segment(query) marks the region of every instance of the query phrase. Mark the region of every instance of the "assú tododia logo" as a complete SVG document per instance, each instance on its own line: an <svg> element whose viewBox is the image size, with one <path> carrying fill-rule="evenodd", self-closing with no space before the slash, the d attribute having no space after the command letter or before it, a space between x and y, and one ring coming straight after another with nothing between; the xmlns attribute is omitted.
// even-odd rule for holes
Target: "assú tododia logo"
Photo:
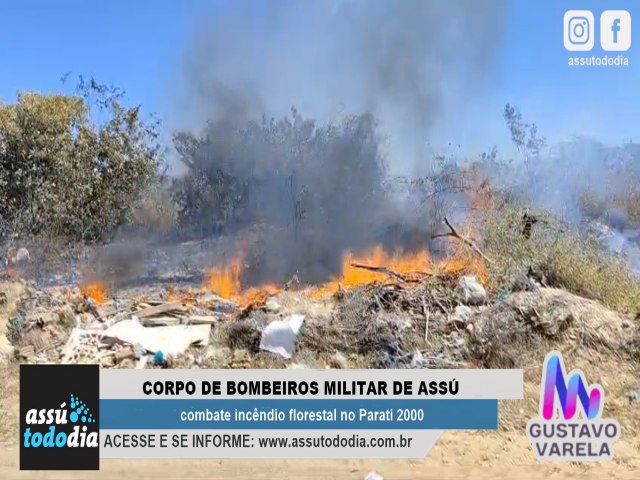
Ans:
<svg viewBox="0 0 640 480"><path fill-rule="evenodd" d="M30 409L26 415L26 424L28 425L23 434L23 444L25 448L58 448L67 447L71 448L94 447L99 447L97 431L88 431L88 426L96 421L87 405L72 394L69 400L69 404L63 402L58 409ZM70 424L74 424L72 433L68 434L64 431L55 430L57 426ZM46 433L38 430L32 432L32 428L46 427Z"/></svg>
<svg viewBox="0 0 640 480"><path fill-rule="evenodd" d="M540 418L530 420L527 425L526 434L532 444L536 457L540 460L557 460L590 461L613 459L612 445L620 437L620 425L615 419L601 419L604 400L604 393L602 387L596 384L588 385L582 371L575 369L567 375L562 356L559 352L551 352L546 357L542 374L540 398Z"/></svg>
<svg viewBox="0 0 640 480"><path fill-rule="evenodd" d="M20 376L20 468L24 470L93 470L99 468L99 370L97 365L21 365Z"/></svg>

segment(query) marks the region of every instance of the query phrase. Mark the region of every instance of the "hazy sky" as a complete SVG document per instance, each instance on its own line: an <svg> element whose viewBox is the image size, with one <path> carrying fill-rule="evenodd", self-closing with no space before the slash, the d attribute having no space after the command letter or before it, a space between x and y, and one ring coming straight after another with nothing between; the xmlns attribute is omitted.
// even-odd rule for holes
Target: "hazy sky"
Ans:
<svg viewBox="0 0 640 480"><path fill-rule="evenodd" d="M12 102L18 90L36 90L48 92L60 89L60 77L66 73L92 75L103 82L112 82L126 91L129 100L142 104L146 112L155 111L164 119L166 129L189 125L190 119L180 111L184 51L192 37L194 23L224 18L230 3L225 1L189 2L134 0L113 0L106 2L88 2L81 0L5 0L0 3L0 58L3 64L0 79L0 99ZM635 42L626 54L630 62L629 67L568 67L567 62L570 55L563 47L563 15L567 9L591 9L598 20L603 9L625 9L640 20L640 5L634 0L589 1L557 0L518 1L507 0L504 15L504 31L495 47L495 64L488 73L487 86L465 101L465 108L442 117L431 134L434 141L460 143L469 150L482 149L493 144L506 145L509 138L501 116L503 105L508 102L518 105L527 120L536 122L542 134L553 140L572 134L593 135L606 142L618 144L630 140L637 140L640 70ZM253 22L266 36L279 27L272 17L272 4L264 0L244 3L242 8L256 12ZM595 55L604 55L596 39ZM304 101L293 98L289 102L304 106ZM296 44L293 39L291 48L308 48Z"/></svg>

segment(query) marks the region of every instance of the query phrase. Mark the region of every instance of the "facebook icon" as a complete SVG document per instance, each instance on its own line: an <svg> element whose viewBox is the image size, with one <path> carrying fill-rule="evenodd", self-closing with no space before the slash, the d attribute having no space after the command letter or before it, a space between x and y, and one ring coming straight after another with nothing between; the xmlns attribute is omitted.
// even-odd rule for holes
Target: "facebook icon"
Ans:
<svg viewBox="0 0 640 480"><path fill-rule="evenodd" d="M613 33L613 43L617 44L618 42L618 33L620 30L620 18L616 18L613 22L611 29Z"/></svg>
<svg viewBox="0 0 640 480"><path fill-rule="evenodd" d="M631 17L629 11L617 10L609 10L603 12L600 19L600 41L602 49L606 51L628 51L631 45Z"/></svg>

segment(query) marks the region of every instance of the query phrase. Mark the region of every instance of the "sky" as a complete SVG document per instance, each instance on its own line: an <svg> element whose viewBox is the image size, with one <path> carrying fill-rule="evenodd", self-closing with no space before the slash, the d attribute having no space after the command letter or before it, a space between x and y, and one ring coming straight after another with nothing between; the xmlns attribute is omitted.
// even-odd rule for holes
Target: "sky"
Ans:
<svg viewBox="0 0 640 480"><path fill-rule="evenodd" d="M143 112L156 112L163 121L165 134L175 128L189 127L178 104L183 54L195 22L208 18L223 17L229 1L186 1L112 0L108 2L90 2L78 0L3 0L0 4L0 57L2 64L0 79L0 100L12 103L18 90L51 92L63 89L60 79L65 74L92 76L105 83L111 83L125 90L129 101L143 106ZM561 0L530 1L506 0L506 30L495 54L496 60L487 89L470 103L463 113L438 125L433 136L480 150L494 144L502 145L509 139L501 114L507 101L517 106L528 121L535 122L543 135L552 140L560 140L572 135L590 135L612 145L637 139L640 67L636 44L626 52L630 65L626 67L570 67L567 62L572 53L565 50L563 43L563 17L566 9L592 10L597 21L604 9L626 10L640 18L640 5L634 0L587 1ZM257 0L246 8L255 8L266 32L271 26L269 1ZM597 40L592 55L605 55Z"/></svg>

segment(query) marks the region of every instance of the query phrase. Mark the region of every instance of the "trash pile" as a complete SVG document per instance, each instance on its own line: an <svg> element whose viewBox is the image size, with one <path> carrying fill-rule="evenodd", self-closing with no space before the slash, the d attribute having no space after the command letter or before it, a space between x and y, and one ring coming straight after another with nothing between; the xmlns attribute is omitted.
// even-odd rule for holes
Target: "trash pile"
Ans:
<svg viewBox="0 0 640 480"><path fill-rule="evenodd" d="M49 287L39 289L32 283L21 280L0 284L0 325L2 341L0 359L8 360L14 357L23 363L97 363L106 368L127 368L168 367L180 360L192 349L204 349L211 343L212 329L216 324L231 323L243 314L243 308L212 293L200 291L191 286L178 290L172 287L154 286L119 291L116 296L99 302L89 296L81 288ZM288 360L294 353L297 337L305 317L299 314L284 317L270 323L260 337L260 349ZM273 313L281 307L274 299L269 299L264 306L264 311Z"/></svg>
<svg viewBox="0 0 640 480"><path fill-rule="evenodd" d="M579 336L580 341L619 351L632 349L639 336L636 323L604 308L599 304L561 290L535 286L492 299L474 276L461 276L457 278L425 278L422 282L393 280L387 283L377 282L339 291L320 300L304 291L285 291L263 298L251 305L239 305L194 285L150 285L120 290L98 301L87 294L87 289L64 287L39 287L24 281L0 283L0 327L6 334L0 345L0 360L16 357L23 363L97 363L106 368L455 368L472 364L497 368L514 368L523 363L525 350L539 351L545 342L559 342Z"/></svg>

